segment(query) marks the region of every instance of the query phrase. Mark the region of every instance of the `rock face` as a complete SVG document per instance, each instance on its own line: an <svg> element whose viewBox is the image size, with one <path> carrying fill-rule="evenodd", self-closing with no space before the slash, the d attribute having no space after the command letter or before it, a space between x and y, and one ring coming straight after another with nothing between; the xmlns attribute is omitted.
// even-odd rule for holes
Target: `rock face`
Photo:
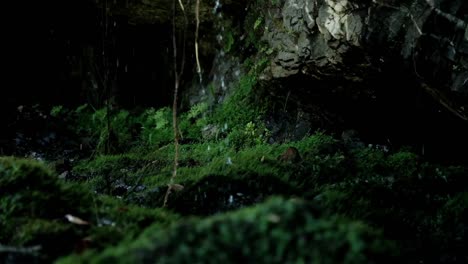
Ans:
<svg viewBox="0 0 468 264"><path fill-rule="evenodd" d="M322 79L331 76L339 76L349 80L359 80L374 72L379 72L387 61L405 61L409 70L425 82L435 86L441 86L455 92L468 93L468 54L467 3L461 0L450 1L446 0L369 1L349 0L287 0L283 4L271 5L265 13L265 27L263 38L276 53L271 63L266 79L287 77L302 72Z"/></svg>

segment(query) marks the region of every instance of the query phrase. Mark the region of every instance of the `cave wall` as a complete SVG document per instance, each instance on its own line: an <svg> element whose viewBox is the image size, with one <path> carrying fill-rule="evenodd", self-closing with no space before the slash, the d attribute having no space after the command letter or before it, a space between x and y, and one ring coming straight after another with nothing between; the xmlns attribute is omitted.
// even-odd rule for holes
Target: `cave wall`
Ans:
<svg viewBox="0 0 468 264"><path fill-rule="evenodd" d="M440 157L456 150L462 154L468 145L468 111L468 49L468 7L466 1L433 1L425 0L385 1L288 0L284 1L257 1L257 8L249 11L258 13L256 24L267 52L260 55L269 57L270 64L261 76L266 87L281 100L288 97L294 107L290 112L294 114L305 112L303 119L309 122L310 130L321 128L338 133L348 128L358 129L362 138L367 142L387 145L396 148L405 145L413 145L417 151L429 156ZM465 159L467 154L446 156L447 160ZM312 121L317 114L325 115L317 123Z"/></svg>

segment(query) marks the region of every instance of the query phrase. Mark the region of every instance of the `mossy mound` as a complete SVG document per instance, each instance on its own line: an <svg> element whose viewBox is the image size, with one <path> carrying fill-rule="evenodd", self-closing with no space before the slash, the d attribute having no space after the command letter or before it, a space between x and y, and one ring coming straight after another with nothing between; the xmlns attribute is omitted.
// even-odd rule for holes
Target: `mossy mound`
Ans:
<svg viewBox="0 0 468 264"><path fill-rule="evenodd" d="M116 244L125 238L132 238L150 225L166 226L178 218L162 209L150 209L126 204L114 198L103 196L96 196L82 185L64 182L47 169L45 165L36 161L6 157L1 157L0 162L0 234L0 244L7 245L11 249L0 252L0 262L12 263L19 262L48 262L60 256L89 248L101 249L107 246ZM67 214L81 218L87 221L89 225L78 225L70 222L65 218Z"/></svg>
<svg viewBox="0 0 468 264"><path fill-rule="evenodd" d="M0 243L15 246L41 246L41 255L49 257L56 256L72 250L74 245L74 241L78 240L82 233L83 229L66 222L64 215L70 214L86 218L90 216L90 206L92 202L91 194L78 185L64 185L43 165L35 161L11 158L0 158L0 186L2 195L0 199L0 207L2 212L0 216Z"/></svg>
<svg viewBox="0 0 468 264"><path fill-rule="evenodd" d="M460 167L442 167L419 161L414 154L403 152L393 154L376 159L376 152L367 150L360 152L356 167L360 169L356 173L342 181L321 186L313 200L322 205L331 214L338 214L361 220L383 229L385 237L397 241L401 252L409 262L430 261L437 260L438 263L452 263L443 256L449 255L456 260L467 259L467 254L461 250L455 250L461 246L465 248L468 244L466 233L466 202L463 198L467 188L466 168Z"/></svg>
<svg viewBox="0 0 468 264"><path fill-rule="evenodd" d="M375 263L390 262L395 257L393 244L381 238L380 233L360 222L352 221L339 217L321 217L318 209L303 201L274 198L262 204L235 212L211 217L201 220L193 219L181 222L167 230L149 228L137 241L122 244L116 248L110 248L102 253L90 253L80 256L75 256L65 259L58 263L216 263Z"/></svg>
<svg viewBox="0 0 468 264"><path fill-rule="evenodd" d="M468 180L465 166L443 166L429 163L417 155L407 150L392 152L376 147L349 146L322 133L317 133L300 141L287 144L260 144L239 149L223 141L181 145L180 165L176 182L185 188L170 195L168 208L183 215L208 216L260 203L270 196L299 197L321 205L325 215L332 216L337 214L357 221L361 221L382 229L385 238L396 241L401 252L410 262L437 260L446 263L446 255L456 259L465 259L467 254L458 249L468 245L464 220L463 193L467 192ZM129 154L118 156L103 156L92 162L82 164L83 173L101 171L93 166L120 170L120 164L137 164L126 177L137 179L130 183L130 190L123 197L126 202L152 208L161 206L172 171L173 147L169 146L139 155ZM284 161L279 158L290 147L296 148L302 159L292 162ZM91 186L106 174L98 173L92 176ZM120 172L110 172L115 176Z"/></svg>
<svg viewBox="0 0 468 264"><path fill-rule="evenodd" d="M431 236L430 245L433 249L434 255L438 255L441 262L464 263L468 262L468 256L466 249L468 246L468 192L465 191L456 195L447 201L442 208L432 220L427 224L431 229Z"/></svg>
<svg viewBox="0 0 468 264"><path fill-rule="evenodd" d="M207 215L234 209L258 202L271 195L278 194L287 196L308 193L312 193L318 184L347 176L346 160L339 143L330 136L319 133L289 145L299 149L304 160L299 163L283 162L277 158L287 149L288 145L272 145L262 144L239 150L223 142L181 145L180 164L176 181L185 187L182 191L172 194L168 207L182 214ZM80 179L87 179L94 190L98 192L123 196L128 202L151 207L162 206L164 195L172 172L173 146L167 146L149 153L129 154L114 156L99 156L95 160L82 162L74 170L75 174L81 175Z"/></svg>

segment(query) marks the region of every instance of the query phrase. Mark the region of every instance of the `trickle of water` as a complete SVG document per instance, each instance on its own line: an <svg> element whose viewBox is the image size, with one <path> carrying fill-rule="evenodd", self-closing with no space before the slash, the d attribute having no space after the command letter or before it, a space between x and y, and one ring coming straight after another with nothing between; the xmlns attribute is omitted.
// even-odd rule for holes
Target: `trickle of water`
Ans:
<svg viewBox="0 0 468 264"><path fill-rule="evenodd" d="M216 0L215 5L213 9L213 14L214 14L221 8L222 4L221 5L220 0Z"/></svg>
<svg viewBox="0 0 468 264"><path fill-rule="evenodd" d="M201 85L203 81L202 72L201 71L198 72L199 77L199 81Z"/></svg>
<svg viewBox="0 0 468 264"><path fill-rule="evenodd" d="M228 200L229 204L232 204L234 201L233 195L230 195Z"/></svg>
<svg viewBox="0 0 468 264"><path fill-rule="evenodd" d="M228 165L232 165L232 161L230 157L228 157L226 163Z"/></svg>

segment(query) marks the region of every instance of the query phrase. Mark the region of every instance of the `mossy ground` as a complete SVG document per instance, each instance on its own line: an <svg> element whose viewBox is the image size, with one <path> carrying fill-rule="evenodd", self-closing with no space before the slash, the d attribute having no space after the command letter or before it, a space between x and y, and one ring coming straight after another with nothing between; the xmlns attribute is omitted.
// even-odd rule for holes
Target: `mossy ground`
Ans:
<svg viewBox="0 0 468 264"><path fill-rule="evenodd" d="M107 250L99 254L93 253L67 258L58 263L108 263L112 262L133 263L151 263L155 261L159 263L321 263L379 263L386 258L390 261L392 257L394 244L381 239L380 233L362 223L339 217L323 217L318 209L303 201L274 198L261 205L231 213L216 216L201 220L195 219L184 221L166 230L147 229L137 241L123 244L116 248Z"/></svg>
<svg viewBox="0 0 468 264"><path fill-rule="evenodd" d="M129 205L118 199L102 195L96 195L84 185L62 181L43 164L36 161L4 157L0 161L0 188L2 195L0 199L0 244L20 248L39 247L39 251L26 254L9 250L0 251L0 261L9 263L38 261L43 262L48 262L60 256L90 248L101 249L108 246L118 244L121 240L132 238L147 226L158 224L165 226L178 219L176 215L160 209L143 208L133 205ZM68 214L81 218L89 222L89 225L77 225L68 221L64 216Z"/></svg>
<svg viewBox="0 0 468 264"><path fill-rule="evenodd" d="M161 208L173 168L174 150L169 109L108 113L104 109L93 113L85 106L73 111L55 109L54 115L63 114L80 136L90 138L95 150L90 158L74 162L65 179L61 179L44 164L36 161L12 158L0 158L0 244L20 249L40 245L40 250L28 254L4 250L0 250L0 261L12 263L22 261L50 262L66 255L62 263L155 262L204 262L307 263L311 262L328 263L436 262L440 263L467 262L468 255L464 249L468 247L468 178L466 166L442 166L426 162L422 157L405 150L388 152L383 148L367 147L363 144L350 145L319 131L298 141L279 144L267 144L268 131L261 123L268 108L268 102L251 100L258 97L257 70L263 68L264 60L254 62L251 71L240 79L239 86L230 98L209 113L207 105L199 104L180 116L181 141L178 172L175 181L184 188L171 194L167 208ZM110 139L102 122L111 114L114 149L101 149ZM289 161L278 158L291 146L299 151L301 158ZM66 213L84 219L90 225L77 225L66 220ZM268 201L271 196L280 197Z"/></svg>
<svg viewBox="0 0 468 264"><path fill-rule="evenodd" d="M302 259L306 262L314 260L323 263L358 263L382 260L382 254L410 262L423 260L458 261L467 259L463 249L468 243L466 228L468 207L466 181L466 169L462 167L446 167L430 164L408 151L389 153L373 148L363 147L350 149L340 142L322 133L317 133L297 142L286 144L261 144L239 150L224 141L185 144L181 145L180 167L176 181L185 188L170 195L168 208L160 209L172 169L173 149L171 144L154 150L138 148L126 154L96 156L93 160L83 161L74 167L71 182L60 180L43 165L33 161L8 158L1 158L1 183L3 196L0 200L3 212L0 219L2 244L26 247L41 244L40 259L49 260L72 252L90 251L84 255L78 255L64 260L102 263L112 260L132 260L144 262L157 258L164 262L196 260L202 262L245 259L249 256L259 261L267 258L275 263ZM278 157L290 146L297 148L301 154L301 162L279 161ZM65 221L64 214L77 215L92 224L81 226ZM234 213L224 213L255 204L261 205ZM285 197L262 204L269 196ZM207 240L203 248L191 247ZM233 251L221 252L220 245ZM326 245L338 245L333 248L320 248ZM11 258L11 254L2 253L5 259ZM175 227L164 228L175 222ZM321 239L327 242L316 244ZM246 232L235 232L244 228ZM219 252L214 256L208 252ZM255 247L260 251L251 252Z"/></svg>

